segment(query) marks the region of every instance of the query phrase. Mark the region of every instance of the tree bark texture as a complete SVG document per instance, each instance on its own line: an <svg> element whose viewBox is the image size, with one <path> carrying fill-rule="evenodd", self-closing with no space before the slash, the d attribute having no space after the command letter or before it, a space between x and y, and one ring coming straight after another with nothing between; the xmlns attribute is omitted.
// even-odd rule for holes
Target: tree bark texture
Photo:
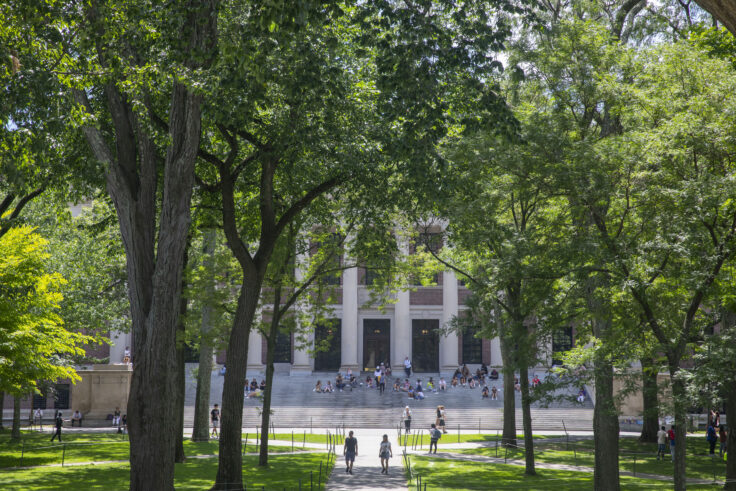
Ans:
<svg viewBox="0 0 736 491"><path fill-rule="evenodd" d="M20 440L21 436L21 396L14 396L13 414L11 436L11 440Z"/></svg>
<svg viewBox="0 0 736 491"><path fill-rule="evenodd" d="M0 391L0 430L4 430L3 419L4 414L3 411L4 405L5 393L2 391Z"/></svg>
<svg viewBox="0 0 736 491"><path fill-rule="evenodd" d="M736 4L731 0L696 0L699 5L709 12L729 30L731 34L736 35Z"/></svg>
<svg viewBox="0 0 736 491"><path fill-rule="evenodd" d="M736 431L734 431L736 428L736 386L732 383L726 393L726 418L728 422L727 445L726 482L724 489L736 491Z"/></svg>
<svg viewBox="0 0 736 491"><path fill-rule="evenodd" d="M242 441L242 425L244 386L246 376L249 336L259 299L261 279L245 276L242 284L233 325L230 335L227 352L227 368L224 381L222 400L221 431L220 436L218 470L214 489L225 490L242 490L242 459L241 455Z"/></svg>
<svg viewBox="0 0 736 491"><path fill-rule="evenodd" d="M613 384L614 376L613 365L605 354L596 358L594 370L596 400L594 408L594 438L595 454L594 477L594 489L601 491L616 491L620 490L619 471L619 428L618 413L614 401Z"/></svg>
<svg viewBox="0 0 736 491"><path fill-rule="evenodd" d="M200 332L200 345L195 404L194 423L192 437L193 441L209 441L209 405L212 369L213 365L213 347L210 338L210 332L212 328L212 307L209 303L205 302L202 309ZM212 272L214 268L214 253L216 242L216 232L212 230L206 230L204 240L204 253L203 264L205 272ZM214 290L214 281L209 281L207 287L210 291ZM205 296L212 299L211 295ZM214 275L209 277L213 279Z"/></svg>
<svg viewBox="0 0 736 491"><path fill-rule="evenodd" d="M274 304L274 314L269 326L269 334L267 340L266 380L266 388L264 392L262 412L261 433L261 439L259 453L259 466L265 466L268 464L268 429L270 425L270 414L274 367L274 359L275 343L279 329L280 315L277 313L278 309L278 304ZM276 294L280 297L280 289L276 288Z"/></svg>
<svg viewBox="0 0 736 491"><path fill-rule="evenodd" d="M657 375L652 358L644 358L641 360L642 370L643 419L643 426L639 441L653 443L657 443L657 434L659 427L658 392Z"/></svg>
<svg viewBox="0 0 736 491"><path fill-rule="evenodd" d="M502 331L499 331L499 337L501 345L502 361L503 365L502 369L503 377L503 425L502 444L505 446L516 447L517 443L516 436L515 390L514 383L515 364L513 358L511 344Z"/></svg>
<svg viewBox="0 0 736 491"><path fill-rule="evenodd" d="M183 292L186 288L186 275L182 274L181 293L179 303L179 316L176 339L176 344L177 348L176 355L177 371L176 375L177 379L175 397L175 424L173 429L175 445L174 451L176 463L182 463L186 461L186 457L183 446L184 416L185 395L186 385L185 362L185 353L186 349L185 342L186 329L184 319L186 315L188 304L188 300ZM186 270L189 258L189 248L191 244L191 234L188 234L182 269Z"/></svg>
<svg viewBox="0 0 736 491"><path fill-rule="evenodd" d="M678 373L680 369L680 359L678 358L670 363L669 369L672 388L672 392L674 409L675 429L675 448L674 471L674 491L684 491L686 488L686 434L687 430L686 399L685 383L679 378Z"/></svg>
<svg viewBox="0 0 736 491"><path fill-rule="evenodd" d="M525 358L519 366L521 393L522 418L524 434L525 456L525 473L528 475L536 475L533 435L532 429L531 406L531 398L529 384L529 375L528 364Z"/></svg>

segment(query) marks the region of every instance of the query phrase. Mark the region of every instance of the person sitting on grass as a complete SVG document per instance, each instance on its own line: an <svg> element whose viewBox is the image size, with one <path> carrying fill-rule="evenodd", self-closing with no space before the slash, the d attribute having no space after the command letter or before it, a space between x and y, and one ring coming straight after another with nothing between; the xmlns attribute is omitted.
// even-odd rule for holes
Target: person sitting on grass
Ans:
<svg viewBox="0 0 736 491"><path fill-rule="evenodd" d="M321 380L318 380L313 391L317 393L322 393L323 391Z"/></svg>
<svg viewBox="0 0 736 491"><path fill-rule="evenodd" d="M489 396L489 390L486 384L485 386L483 386L481 394L482 394L482 398L488 398Z"/></svg>

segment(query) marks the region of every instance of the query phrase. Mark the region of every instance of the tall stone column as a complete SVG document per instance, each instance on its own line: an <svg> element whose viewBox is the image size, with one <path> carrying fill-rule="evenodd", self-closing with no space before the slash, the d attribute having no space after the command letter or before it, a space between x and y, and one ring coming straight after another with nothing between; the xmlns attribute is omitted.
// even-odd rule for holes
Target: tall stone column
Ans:
<svg viewBox="0 0 736 491"><path fill-rule="evenodd" d="M395 305L394 318L394 324L391 330L391 337L393 358L392 363L395 373L400 374L403 370L405 356L412 358L412 330L410 310L410 293L407 289L397 292L397 301ZM402 240L399 245L401 253L405 255L409 255L409 246L407 240Z"/></svg>
<svg viewBox="0 0 736 491"><path fill-rule="evenodd" d="M442 326L446 326L458 314L458 284L455 273L451 271L446 271L442 273L443 275L443 297ZM458 365L458 338L457 333L453 332L445 336L440 337L440 369L441 373L454 372Z"/></svg>
<svg viewBox="0 0 736 491"><path fill-rule="evenodd" d="M358 320L358 272L356 267L347 269L343 273L342 300L342 307L343 313L341 331L341 359L340 370L344 371L350 368L355 372L359 369L358 348L358 340L361 332Z"/></svg>
<svg viewBox="0 0 736 491"><path fill-rule="evenodd" d="M291 375L309 375L313 370L313 359L309 352L313 348L314 342L314 327L310 327L306 344L302 346L294 345L294 357L291 369ZM295 276L298 285L304 278L304 265L307 264L307 254L303 253L297 255L295 272ZM297 318L297 330L301 329L301 324ZM297 312L300 309L298 301L294 308ZM294 338L296 344L296 334Z"/></svg>
<svg viewBox="0 0 736 491"><path fill-rule="evenodd" d="M494 337L491 341L491 356L490 365L499 367L503 364L502 360L501 347L500 339L498 337Z"/></svg>

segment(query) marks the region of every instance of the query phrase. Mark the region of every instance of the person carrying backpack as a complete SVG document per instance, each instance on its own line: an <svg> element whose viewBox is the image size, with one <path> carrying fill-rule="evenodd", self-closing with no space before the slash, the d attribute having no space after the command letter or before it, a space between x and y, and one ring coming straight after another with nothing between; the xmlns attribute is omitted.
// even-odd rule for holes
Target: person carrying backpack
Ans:
<svg viewBox="0 0 736 491"><path fill-rule="evenodd" d="M442 432L437 428L435 424L432 423L430 433L430 441L429 454L432 454L432 449L434 446L434 454L438 453L437 452L437 448L438 440L442 437Z"/></svg>
<svg viewBox="0 0 736 491"><path fill-rule="evenodd" d="M709 444L709 454L714 456L715 452L715 446L718 440L715 429L712 422L708 427L706 431L706 439Z"/></svg>

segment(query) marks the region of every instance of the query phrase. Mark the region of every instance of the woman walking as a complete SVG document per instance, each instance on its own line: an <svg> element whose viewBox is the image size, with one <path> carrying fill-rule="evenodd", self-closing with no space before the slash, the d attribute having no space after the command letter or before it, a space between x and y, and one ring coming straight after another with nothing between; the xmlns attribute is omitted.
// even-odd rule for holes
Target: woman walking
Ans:
<svg viewBox="0 0 736 491"><path fill-rule="evenodd" d="M380 443L379 456L381 460L382 470L382 474L388 474L388 470L389 460L392 456L392 450L391 445L388 439L388 435L384 434L382 442Z"/></svg>
<svg viewBox="0 0 736 491"><path fill-rule="evenodd" d="M404 421L405 427L405 431L407 434L411 432L410 431L412 415L411 411L408 405L407 405L402 415Z"/></svg>
<svg viewBox="0 0 736 491"><path fill-rule="evenodd" d="M441 405L437 407L437 428L441 428L442 432L446 434L447 433L446 428L446 422L445 409L443 405Z"/></svg>

